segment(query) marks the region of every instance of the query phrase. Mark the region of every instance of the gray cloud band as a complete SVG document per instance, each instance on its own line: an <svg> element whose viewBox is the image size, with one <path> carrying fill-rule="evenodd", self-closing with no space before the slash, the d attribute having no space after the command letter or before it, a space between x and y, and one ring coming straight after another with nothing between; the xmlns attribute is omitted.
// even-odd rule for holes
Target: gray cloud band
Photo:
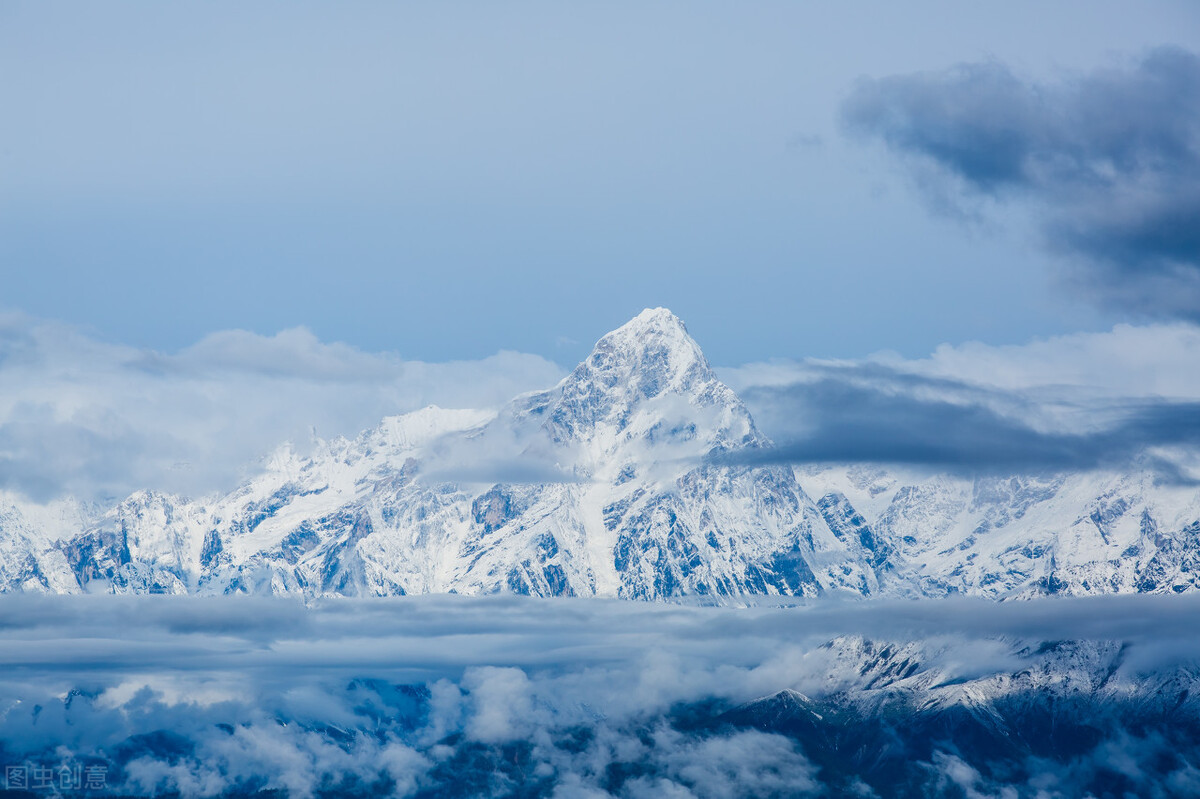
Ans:
<svg viewBox="0 0 1200 799"><path fill-rule="evenodd" d="M1152 316L1200 319L1200 56L1177 48L1158 48L1126 69L1103 69L1060 84L1036 84L1022 80L1000 63L963 64L944 71L895 76L861 82L842 106L842 123L850 133L880 139L892 150L908 158L928 196L952 210L974 195L1036 206L1049 248L1077 257L1085 266L1076 274L1081 286L1097 299Z"/></svg>
<svg viewBox="0 0 1200 799"><path fill-rule="evenodd" d="M1155 448L1200 446L1200 403L1142 400L1079 411L1093 423L1087 432L1048 432L1035 429L1023 420L1038 408L1029 398L986 390L946 380L919 377L875 366L810 369L817 379L778 387L754 386L743 393L746 402L778 446L711 454L708 462L720 465L760 465L774 463L882 463L917 465L964 473L1011 473L1126 468L1136 463L1155 471L1167 482L1193 482L1177 464L1163 457ZM797 421L806 429L797 432Z"/></svg>
<svg viewBox="0 0 1200 799"><path fill-rule="evenodd" d="M734 608L638 603L615 600L543 599L433 595L389 599L325 601L308 607L289 599L253 597L166 598L15 595L7 598L0 628L0 664L10 673L25 669L40 670L146 672L262 669L266 677L324 669L394 675L398 671L427 671L448 677L475 666L504 666L530 669L642 661L651 642L655 651L709 662L749 666L770 658L784 640L809 647L841 634L900 640L952 635L975 639L991 637L1124 641L1162 651L1168 661L1200 655L1200 643L1187 631L1200 608L1199 596L1099 596L1003 603L977 599L844 601L829 596L817 603Z"/></svg>

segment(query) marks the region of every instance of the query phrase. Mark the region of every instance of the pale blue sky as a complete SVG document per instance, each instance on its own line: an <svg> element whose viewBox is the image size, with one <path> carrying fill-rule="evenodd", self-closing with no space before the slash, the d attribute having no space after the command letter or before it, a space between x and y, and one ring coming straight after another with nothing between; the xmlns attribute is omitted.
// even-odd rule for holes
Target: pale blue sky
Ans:
<svg viewBox="0 0 1200 799"><path fill-rule="evenodd" d="M1109 328L1127 315L1093 307L1061 283L1061 256L1046 252L1020 207L984 207L974 224L934 213L894 154L839 132L839 109L858 79L943 69L961 61L998 60L1029 81L1055 81L1169 44L1200 52L1200 6L1192 3L857 3L377 4L0 2L0 307L72 323L114 343L174 352L219 329L240 328L264 334L303 324L321 339L428 360L481 357L503 348L535 353L570 365L602 334L648 306L666 305L686 320L714 363L733 364L776 357L859 356L886 348L917 357L945 341L1024 342L1035 336Z"/></svg>

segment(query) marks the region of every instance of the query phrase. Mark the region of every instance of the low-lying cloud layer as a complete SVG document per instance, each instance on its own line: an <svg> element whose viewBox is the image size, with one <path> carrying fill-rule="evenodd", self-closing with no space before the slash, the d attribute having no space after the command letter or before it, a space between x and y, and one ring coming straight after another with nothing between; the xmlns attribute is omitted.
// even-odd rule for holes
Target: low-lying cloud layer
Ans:
<svg viewBox="0 0 1200 799"><path fill-rule="evenodd" d="M1200 320L1200 118L1200 56L1178 48L1160 48L1125 66L1106 68L1051 84L1029 82L999 62L965 63L949 69L862 81L844 103L841 120L850 132L880 139L892 150L906 157L926 194L944 210L962 210L974 197L1029 206L1044 223L1041 229L1049 248L1078 258L1077 283L1099 300L1149 316Z"/></svg>
<svg viewBox="0 0 1200 799"><path fill-rule="evenodd" d="M698 667L756 668L773 660L785 640L809 648L838 635L910 640L944 636L1118 640L1147 651L1134 659L1140 668L1151 669L1200 655L1200 645L1188 626L1200 611L1200 596L1111 596L1043 599L1003 604L981 599L838 601L728 608L591 599L435 595L365 600L335 599L306 606L294 600L259 597L60 596L21 594L5 597L0 632L4 645L0 661L7 670L35 669L65 673L214 673L223 669L273 680L286 673L320 671L335 674L366 669L381 677L455 678L470 667L573 668L602 663L632 663L647 656L684 658ZM631 697L635 705L678 702L688 687L664 685L665 695ZM748 699L771 687L765 681L727 689Z"/></svg>
<svg viewBox="0 0 1200 799"><path fill-rule="evenodd" d="M229 597L203 599L13 596L0 616L0 758L8 763L105 764L112 789L145 795L179 790L185 796L277 790L304 797L326 790L407 796L523 795L728 797L876 793L780 727L763 729L721 713L786 689L824 703L848 690L891 702L905 695L869 692L913 675L916 700L955 704L959 686L973 682L1003 703L1011 675L1042 669L1064 640L1094 640L1071 655L1073 672L1052 679L1078 680L1084 702L1092 701L1086 670L1095 667L1116 693L1141 690L1149 674L1169 678L1200 659L1200 647L1187 632L1200 606L1195 597L1114 597L997 604L978 601L823 603L802 607L710 608L599 601L437 596L370 601L328 601L309 608L284 600ZM1087 716L1102 737L1073 758L1033 766L1049 796L1066 796L1093 777L1109 747L1123 744L1129 769L1142 768L1141 783L1196 777L1183 765L1161 766L1166 739L1128 739L1117 720ZM946 743L904 773L936 795L1006 784L988 765L993 752L968 750ZM876 722L868 715L845 734L870 736ZM1174 693L1150 702L1175 702Z"/></svg>

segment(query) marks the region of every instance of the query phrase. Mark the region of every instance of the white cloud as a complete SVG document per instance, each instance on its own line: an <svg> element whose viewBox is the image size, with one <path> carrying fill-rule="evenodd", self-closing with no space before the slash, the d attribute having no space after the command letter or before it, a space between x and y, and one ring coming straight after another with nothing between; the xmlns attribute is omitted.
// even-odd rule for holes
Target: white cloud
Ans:
<svg viewBox="0 0 1200 799"><path fill-rule="evenodd" d="M657 731L655 737L655 751L661 754L666 766L667 784L677 787L681 783L691 790L680 795L693 795L700 799L736 799L743 796L795 796L814 795L824 792L815 778L816 770L795 748L793 742L782 736L750 730L741 731L725 737L717 737L695 742L688 741L677 731L665 728ZM655 789L664 787L661 782Z"/></svg>
<svg viewBox="0 0 1200 799"><path fill-rule="evenodd" d="M472 739L487 743L499 743L513 739L526 732L533 713L533 704L530 681L524 671L510 667L502 668L487 666L470 669L464 676L463 685L469 692L473 708L465 730Z"/></svg>
<svg viewBox="0 0 1200 799"><path fill-rule="evenodd" d="M323 342L301 327L266 336L244 331L220 331L177 353L158 353L99 341L72 327L16 314L0 315L0 486L42 500L68 494L83 499L122 495L142 487L193 494L231 487L257 460L288 440L303 448L314 437L352 436L387 417L433 404L449 407L492 407L522 392L555 384L562 374L560 367L538 356L503 351L483 360L434 364L405 360L392 353L368 353L345 344Z"/></svg>
<svg viewBox="0 0 1200 799"><path fill-rule="evenodd" d="M1138 326L1121 323L1108 332L1079 333L1034 340L1025 344L996 346L973 341L961 345L942 344L927 358L909 359L885 351L860 360L827 361L821 360L764 362L719 370L722 378L737 392L756 386L774 387L813 379L814 368L875 364L904 373L1008 391L1069 394L1078 397L1158 397L1172 399L1200 399L1200 325L1179 323Z"/></svg>
<svg viewBox="0 0 1200 799"><path fill-rule="evenodd" d="M1200 399L1200 326L1184 323L1139 326L1122 324L1105 333L1078 333L1034 341L1024 345L992 346L974 342L956 346L941 344L929 358L908 362L904 365L918 373L1011 390L1063 387L1073 387L1110 396L1158 397L1174 399Z"/></svg>

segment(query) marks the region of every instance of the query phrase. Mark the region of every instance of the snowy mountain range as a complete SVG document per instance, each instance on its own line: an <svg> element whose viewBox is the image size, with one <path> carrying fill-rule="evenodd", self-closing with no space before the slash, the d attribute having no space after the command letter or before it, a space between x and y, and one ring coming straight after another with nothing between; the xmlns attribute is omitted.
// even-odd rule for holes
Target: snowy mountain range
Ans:
<svg viewBox="0 0 1200 799"><path fill-rule="evenodd" d="M308 457L283 447L254 476L229 494L190 499L147 490L134 493L111 509L64 499L40 506L7 494L0 505L0 591L205 594L260 593L303 596L380 596L438 592L597 596L652 600L687 596L722 602L760 595L939 596L957 593L1002 598L1051 594L1166 593L1196 590L1200 571L1200 491L1159 483L1151 472L962 478L851 464L835 467L721 465L720 454L772 447L736 394L720 381L678 317L661 308L646 311L598 341L592 353L554 388L517 397L499 410L450 410L433 407L387 419L354 439L324 442Z"/></svg>

